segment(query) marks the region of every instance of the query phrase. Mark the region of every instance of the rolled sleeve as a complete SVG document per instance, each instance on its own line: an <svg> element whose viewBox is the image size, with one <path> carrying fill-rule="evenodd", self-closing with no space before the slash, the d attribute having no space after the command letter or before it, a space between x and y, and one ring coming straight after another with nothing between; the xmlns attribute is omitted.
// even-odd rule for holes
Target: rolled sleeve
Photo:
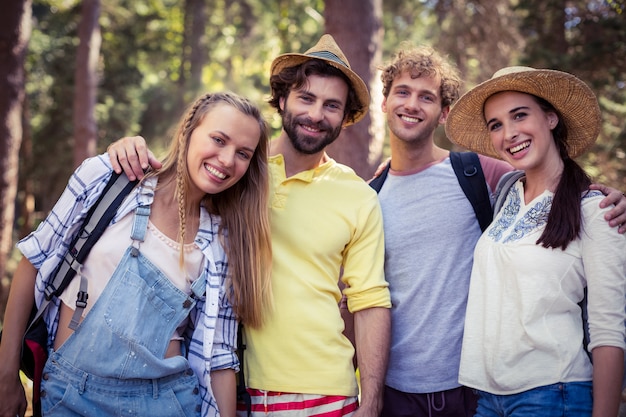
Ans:
<svg viewBox="0 0 626 417"><path fill-rule="evenodd" d="M372 191L373 195L369 201L361 207L358 217L359 225L354 229L360 231L353 238L345 253L342 280L346 286L344 293L347 297L348 309L353 313L364 309L376 307L391 308L391 301L387 282L384 275L384 239L382 215L376 194Z"/></svg>
<svg viewBox="0 0 626 417"><path fill-rule="evenodd" d="M225 305L221 309L216 324L214 341L212 355L211 371L226 369L233 369L239 372L239 361L236 354L237 340L237 322L229 303L225 300Z"/></svg>

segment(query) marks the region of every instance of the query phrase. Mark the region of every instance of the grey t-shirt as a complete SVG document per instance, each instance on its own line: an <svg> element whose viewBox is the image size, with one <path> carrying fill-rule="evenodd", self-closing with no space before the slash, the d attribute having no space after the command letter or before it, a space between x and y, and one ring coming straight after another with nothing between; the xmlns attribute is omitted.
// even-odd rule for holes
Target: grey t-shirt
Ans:
<svg viewBox="0 0 626 417"><path fill-rule="evenodd" d="M474 248L481 232L472 207L460 186L448 158L419 172L409 175L395 175L390 172L379 194L383 214L385 237L385 276L389 283L392 301L392 322L390 358L386 379L386 385L403 392L418 393L436 392L459 387L458 374L465 313Z"/></svg>

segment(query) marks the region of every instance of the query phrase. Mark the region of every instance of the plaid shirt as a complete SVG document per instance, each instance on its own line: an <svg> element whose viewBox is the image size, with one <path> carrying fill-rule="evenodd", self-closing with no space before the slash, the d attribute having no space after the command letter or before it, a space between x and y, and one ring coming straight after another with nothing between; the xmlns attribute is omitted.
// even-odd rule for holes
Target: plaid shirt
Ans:
<svg viewBox="0 0 626 417"><path fill-rule="evenodd" d="M199 301L190 314L190 325L184 334L190 365L199 377L203 416L219 416L217 405L211 391L210 371L226 369L238 370L239 366L236 354L237 322L225 291L225 284L228 268L225 252L218 238L220 218L201 209L200 225L195 242L205 256L204 268L207 277L206 294ZM86 160L72 175L64 191L52 210L37 229L18 243L18 248L38 271L35 289L35 300L39 306L44 299L44 288L54 270L67 251L72 238L78 230L88 211L101 194L112 173L109 157L105 154ZM113 224L140 205L149 205L153 202L156 177L135 188L122 204L113 220ZM48 348L52 349L59 318L59 299L53 299L44 315L48 326L49 337Z"/></svg>

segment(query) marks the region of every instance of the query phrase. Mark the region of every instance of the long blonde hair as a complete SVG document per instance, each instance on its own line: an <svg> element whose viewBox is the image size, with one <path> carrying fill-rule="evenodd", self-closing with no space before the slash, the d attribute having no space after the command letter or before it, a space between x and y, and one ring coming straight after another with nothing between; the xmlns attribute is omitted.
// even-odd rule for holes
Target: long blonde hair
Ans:
<svg viewBox="0 0 626 417"><path fill-rule="evenodd" d="M232 186L217 194L205 196L202 203L207 210L221 217L220 236L228 258L229 292L234 311L240 321L255 329L262 325L264 313L271 305L271 289L270 280L272 251L271 246L268 205L269 195L269 176L268 172L269 132L267 124L258 108L247 99L230 92L207 93L197 99L188 109L180 122L175 135L163 160L163 167L148 174L145 177L162 176L166 178L175 178L176 186L175 197L178 201L179 239L181 243L181 264L184 260L183 244L185 237L186 218L193 210L188 199L188 192L191 182L186 161L190 138L193 131L201 122L205 115L218 105L227 104L238 110L245 115L257 119L260 129L259 143L251 159L248 170L240 180Z"/></svg>

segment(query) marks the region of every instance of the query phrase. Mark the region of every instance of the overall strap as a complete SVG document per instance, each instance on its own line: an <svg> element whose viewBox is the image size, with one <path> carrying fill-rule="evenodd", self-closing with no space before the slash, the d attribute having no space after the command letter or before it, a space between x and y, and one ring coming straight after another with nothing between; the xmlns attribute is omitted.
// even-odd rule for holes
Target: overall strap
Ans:
<svg viewBox="0 0 626 417"><path fill-rule="evenodd" d="M132 227L131 234L131 239L134 241L143 242L145 238L145 234L147 230L148 223L150 212L150 205L139 205L135 210Z"/></svg>
<svg viewBox="0 0 626 417"><path fill-rule="evenodd" d="M482 232L488 227L492 220L493 214L489 192L480 161L477 154L472 152L450 152L450 161L460 185L473 208Z"/></svg>
<svg viewBox="0 0 626 417"><path fill-rule="evenodd" d="M59 296L69 284L77 273L81 276L80 288L77 296L76 309L69 327L75 330L82 312L87 304L87 283L81 272L82 266L91 249L112 220L122 202L134 187L138 181L130 181L125 174L112 173L100 196L88 212L77 234L71 241L67 252L61 262L57 265L51 278L44 289L44 299L30 323L27 332L35 322L39 320L54 296Z"/></svg>
<svg viewBox="0 0 626 417"><path fill-rule="evenodd" d="M80 276L80 288L77 295L76 306L69 325L68 327L73 330L76 330L80 321L83 312L87 305L88 293L88 283L86 278L82 273L82 264L76 273ZM131 234L131 238L135 241L143 242L147 228L150 211L150 205L143 206L139 205L135 210ZM138 252L138 243L137 246L133 246L131 253L133 256L137 256Z"/></svg>

